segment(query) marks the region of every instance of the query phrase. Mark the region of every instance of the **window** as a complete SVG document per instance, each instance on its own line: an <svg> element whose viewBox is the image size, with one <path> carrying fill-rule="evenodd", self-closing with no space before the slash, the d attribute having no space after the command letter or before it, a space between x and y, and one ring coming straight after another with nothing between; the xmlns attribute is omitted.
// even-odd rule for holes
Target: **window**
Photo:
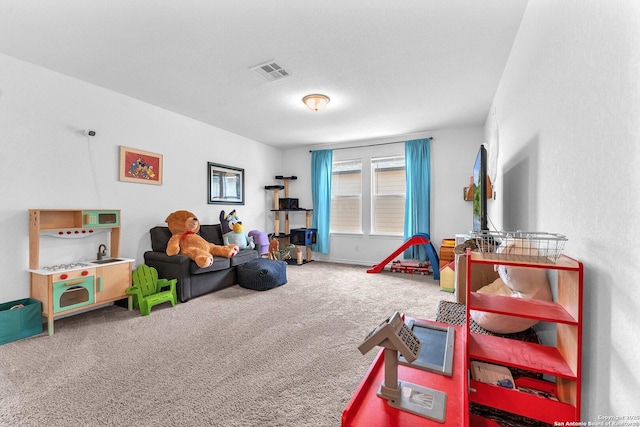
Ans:
<svg viewBox="0 0 640 427"><path fill-rule="evenodd" d="M362 233L362 160L334 161L332 167L331 221L330 232L355 233Z"/></svg>
<svg viewBox="0 0 640 427"><path fill-rule="evenodd" d="M372 159L371 162L372 189L371 196L371 220L372 228L371 232L377 234L403 234L405 203L405 190L406 186L405 175L405 160L404 156L391 157Z"/></svg>
<svg viewBox="0 0 640 427"><path fill-rule="evenodd" d="M361 158L345 157L334 159L332 166L331 233L372 234L394 236L402 236L404 231L405 191L406 187L405 176L405 156L399 153L381 153L376 157L371 156L367 153L363 153Z"/></svg>

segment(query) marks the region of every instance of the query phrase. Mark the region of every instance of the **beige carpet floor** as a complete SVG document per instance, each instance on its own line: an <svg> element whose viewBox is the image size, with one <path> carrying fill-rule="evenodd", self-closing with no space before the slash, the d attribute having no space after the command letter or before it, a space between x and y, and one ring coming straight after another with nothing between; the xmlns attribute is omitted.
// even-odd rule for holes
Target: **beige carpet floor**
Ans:
<svg viewBox="0 0 640 427"><path fill-rule="evenodd" d="M378 350L362 355L356 348L369 331L396 310L416 318L435 319L439 300L454 300L451 293L441 292L432 277L397 273L366 274L366 267L314 262L301 266L288 266L286 285L262 293L235 286L191 300L174 308L167 304L154 307L146 318L115 305L55 321L55 336L44 334L0 346L0 426L218 426L224 427L273 426L311 427L340 425L342 411L365 374Z"/></svg>

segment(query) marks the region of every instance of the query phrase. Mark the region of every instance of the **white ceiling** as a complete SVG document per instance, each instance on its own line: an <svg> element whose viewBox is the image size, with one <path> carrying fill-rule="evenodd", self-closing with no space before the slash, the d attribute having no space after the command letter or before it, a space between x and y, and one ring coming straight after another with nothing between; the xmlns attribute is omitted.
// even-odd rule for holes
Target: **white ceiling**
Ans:
<svg viewBox="0 0 640 427"><path fill-rule="evenodd" d="M278 148L389 137L445 128L483 126L526 7L526 0L208 0L1 0L0 5L0 52L123 94ZM286 78L268 83L249 69L268 60L274 60L291 74ZM312 112L300 100L305 94L320 92L332 98L325 111Z"/></svg>

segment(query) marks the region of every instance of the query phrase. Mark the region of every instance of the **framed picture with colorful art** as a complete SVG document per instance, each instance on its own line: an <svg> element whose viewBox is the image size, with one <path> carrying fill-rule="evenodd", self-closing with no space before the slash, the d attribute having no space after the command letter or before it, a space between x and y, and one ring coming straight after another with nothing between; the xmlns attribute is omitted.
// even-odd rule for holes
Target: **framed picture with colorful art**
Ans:
<svg viewBox="0 0 640 427"><path fill-rule="evenodd" d="M163 157L161 154L153 153L133 148L120 146L120 164L119 177L120 181L132 182L145 184L162 185L163 163Z"/></svg>

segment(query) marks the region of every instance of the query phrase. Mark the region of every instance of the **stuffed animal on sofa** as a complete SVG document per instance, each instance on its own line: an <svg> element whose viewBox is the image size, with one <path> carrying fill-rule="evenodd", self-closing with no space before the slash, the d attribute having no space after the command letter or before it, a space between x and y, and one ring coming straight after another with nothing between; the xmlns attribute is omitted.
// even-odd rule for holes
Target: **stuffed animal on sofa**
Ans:
<svg viewBox="0 0 640 427"><path fill-rule="evenodd" d="M239 221L238 220L235 209L228 214L226 214L224 210L221 210L219 217L219 219L223 235L232 231L233 231L233 224Z"/></svg>
<svg viewBox="0 0 640 427"><path fill-rule="evenodd" d="M194 214L185 210L180 210L170 214L165 220L172 235L167 245L166 253L170 256L181 254L193 259L199 267L203 268L212 265L213 261L213 256L220 256L230 258L237 254L239 248L235 245L228 245L224 246L216 245L207 241L197 234L200 229L200 222Z"/></svg>
<svg viewBox="0 0 640 427"><path fill-rule="evenodd" d="M232 224L232 228L234 228L230 232L223 234L223 241L225 245L237 245L240 250L247 249L255 249L255 244L253 239L244 233L244 228L243 223L239 221Z"/></svg>
<svg viewBox="0 0 640 427"><path fill-rule="evenodd" d="M552 295L545 269L499 265L498 270L499 277L492 283L481 288L477 292L517 298L524 298L551 301ZM537 323L537 320L471 310L471 318L479 325L486 330L497 333L506 334L524 331ZM519 255L525 254L530 255L537 255L537 250L525 239L514 239L499 247L497 252L506 254Z"/></svg>

